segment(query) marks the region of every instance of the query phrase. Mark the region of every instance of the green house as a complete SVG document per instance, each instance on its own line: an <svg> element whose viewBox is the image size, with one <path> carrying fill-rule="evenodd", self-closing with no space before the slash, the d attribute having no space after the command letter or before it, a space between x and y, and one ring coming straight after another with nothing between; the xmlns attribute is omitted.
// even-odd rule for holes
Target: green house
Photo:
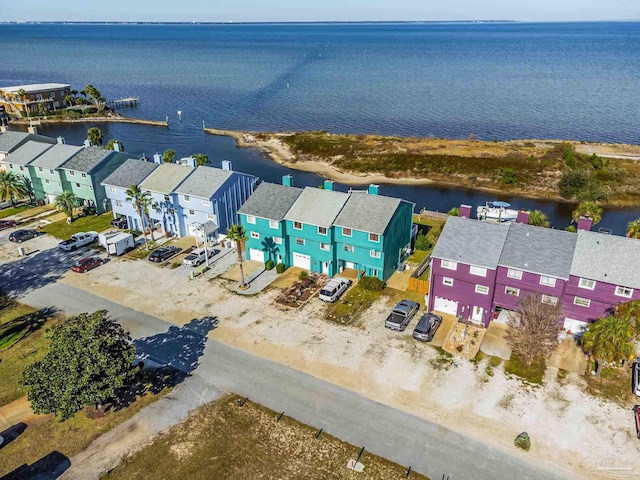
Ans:
<svg viewBox="0 0 640 480"><path fill-rule="evenodd" d="M36 200L42 199L42 196L38 196L33 167L31 166L32 162L48 150L52 148L52 144L39 142L38 141L28 140L2 160L7 171L12 172L23 178L25 185L30 188L32 195L35 195Z"/></svg>
<svg viewBox="0 0 640 480"><path fill-rule="evenodd" d="M58 168L81 151L83 147L63 144L56 144L32 161L29 166L35 195L37 200L42 200L48 203L54 203L56 196L63 192L63 183L61 170Z"/></svg>

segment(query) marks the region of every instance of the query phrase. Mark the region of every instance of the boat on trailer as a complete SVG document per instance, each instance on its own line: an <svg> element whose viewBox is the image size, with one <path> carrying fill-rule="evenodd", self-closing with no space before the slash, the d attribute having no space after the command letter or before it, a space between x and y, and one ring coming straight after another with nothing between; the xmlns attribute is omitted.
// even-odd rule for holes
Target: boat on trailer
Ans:
<svg viewBox="0 0 640 480"><path fill-rule="evenodd" d="M501 201L491 201L482 206L477 206L477 218L480 220L484 220L498 222L512 222L516 220L518 215L518 210L510 209L511 204Z"/></svg>

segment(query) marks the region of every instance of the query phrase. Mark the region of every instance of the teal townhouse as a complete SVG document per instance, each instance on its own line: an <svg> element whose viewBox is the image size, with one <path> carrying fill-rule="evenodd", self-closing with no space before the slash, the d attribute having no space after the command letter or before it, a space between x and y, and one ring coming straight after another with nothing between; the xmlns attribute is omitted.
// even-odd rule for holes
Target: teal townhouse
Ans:
<svg viewBox="0 0 640 480"><path fill-rule="evenodd" d="M55 198L65 190L66 184L63 184L63 180L61 166L82 150L82 147L60 143L53 146L30 163L30 173L35 195L37 201L43 201L50 204L55 202Z"/></svg>
<svg viewBox="0 0 640 480"><path fill-rule="evenodd" d="M22 178L26 186L35 192L35 188L33 179L31 163L46 151L52 147L50 143L45 143L29 140L15 150L2 160L5 170L13 173ZM40 199L36 194L36 200Z"/></svg>
<svg viewBox="0 0 640 480"><path fill-rule="evenodd" d="M55 144L56 140L50 137L25 132L11 131L5 131L0 133L0 162L11 153L24 144L29 141L51 144Z"/></svg>
<svg viewBox="0 0 640 480"><path fill-rule="evenodd" d="M389 278L409 251L411 240L412 218L414 205L403 200L379 195L379 186L371 185L367 191L346 193L334 191L334 182L326 180L323 189L308 187L302 190L291 187L263 183L241 209L241 223L247 232L248 238L246 252L247 258L259 261L273 259L286 265L333 276L347 269L355 270L359 276L373 276L385 281ZM290 186L290 176L285 176L283 181Z"/></svg>

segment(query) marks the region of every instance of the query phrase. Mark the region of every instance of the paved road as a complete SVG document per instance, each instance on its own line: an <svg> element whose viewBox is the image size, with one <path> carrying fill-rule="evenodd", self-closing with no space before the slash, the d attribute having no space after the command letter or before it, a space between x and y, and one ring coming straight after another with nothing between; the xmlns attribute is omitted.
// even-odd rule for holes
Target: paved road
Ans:
<svg viewBox="0 0 640 480"><path fill-rule="evenodd" d="M367 450L425 474L436 480L447 474L453 480L471 479L475 480L552 479L571 478L571 474L564 471L552 472L514 455L508 454L428 421L371 400L345 389L310 376L293 369L250 354L205 337L202 325L196 322L181 328L157 318L127 308L70 286L59 283L52 283L26 294L23 300L35 307L55 306L69 314L106 308L137 339L136 344L149 356L160 363L169 363L181 368L197 367L194 374L213 388L234 392L277 411L336 436L357 446L365 446Z"/></svg>

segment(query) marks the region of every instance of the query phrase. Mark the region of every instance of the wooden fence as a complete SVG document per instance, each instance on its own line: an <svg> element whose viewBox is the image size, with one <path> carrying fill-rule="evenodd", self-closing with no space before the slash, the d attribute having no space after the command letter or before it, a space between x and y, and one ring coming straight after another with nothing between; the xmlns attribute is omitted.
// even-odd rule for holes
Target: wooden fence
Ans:
<svg viewBox="0 0 640 480"><path fill-rule="evenodd" d="M418 266L414 271L410 277L408 283L408 290L413 291L424 294L427 294L429 290L429 281L427 280L420 279L420 276L429 268L431 261L431 257L429 254Z"/></svg>

